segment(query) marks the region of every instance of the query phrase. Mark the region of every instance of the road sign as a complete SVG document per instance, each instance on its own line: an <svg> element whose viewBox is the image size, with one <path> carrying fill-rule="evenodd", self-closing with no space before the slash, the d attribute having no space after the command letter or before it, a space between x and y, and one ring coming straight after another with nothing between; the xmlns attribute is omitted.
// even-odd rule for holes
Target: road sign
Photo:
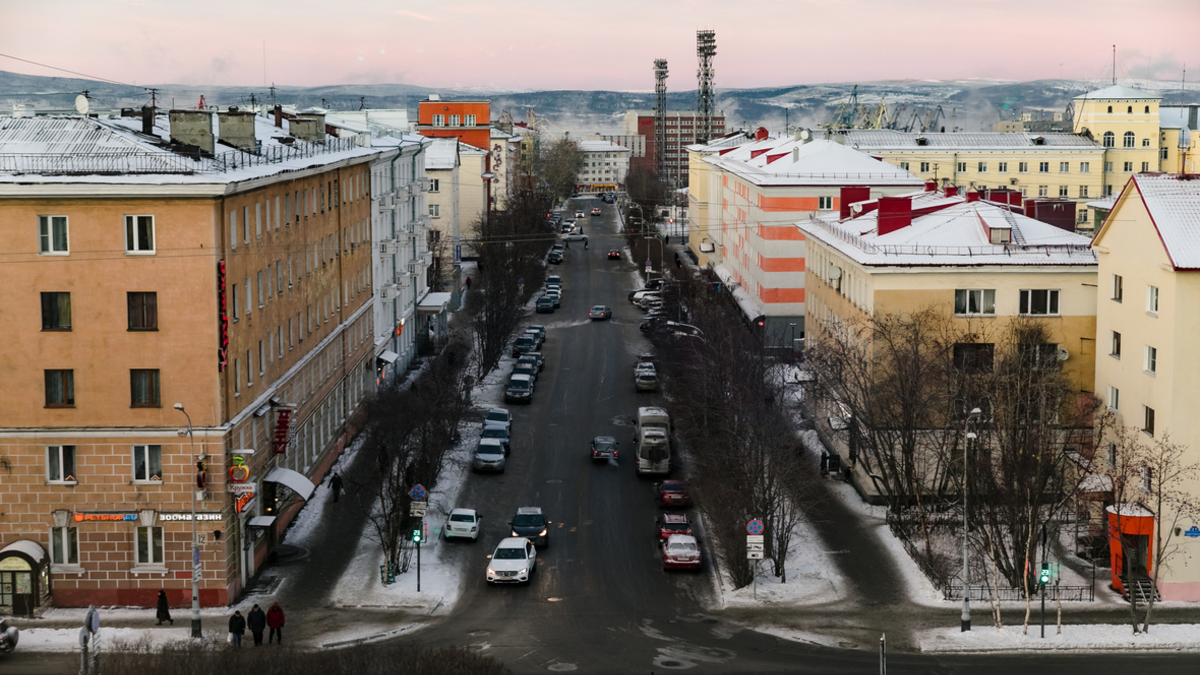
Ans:
<svg viewBox="0 0 1200 675"><path fill-rule="evenodd" d="M428 492L422 485L418 484L410 488L409 494L412 499L416 501L422 501L426 499Z"/></svg>
<svg viewBox="0 0 1200 675"><path fill-rule="evenodd" d="M754 560L760 560L764 559L764 552L760 551L747 551L747 559Z"/></svg>
<svg viewBox="0 0 1200 675"><path fill-rule="evenodd" d="M764 525L762 521L758 519L753 519L747 523L747 530L750 535L761 535L764 530Z"/></svg>
<svg viewBox="0 0 1200 675"><path fill-rule="evenodd" d="M762 544L765 540L765 535L747 535L746 538L747 544L755 543Z"/></svg>
<svg viewBox="0 0 1200 675"><path fill-rule="evenodd" d="M410 503L410 510L409 515L412 517L422 517L426 516L428 503L427 501L414 501Z"/></svg>
<svg viewBox="0 0 1200 675"><path fill-rule="evenodd" d="M766 546L762 543L751 543L747 542L747 551L764 551Z"/></svg>

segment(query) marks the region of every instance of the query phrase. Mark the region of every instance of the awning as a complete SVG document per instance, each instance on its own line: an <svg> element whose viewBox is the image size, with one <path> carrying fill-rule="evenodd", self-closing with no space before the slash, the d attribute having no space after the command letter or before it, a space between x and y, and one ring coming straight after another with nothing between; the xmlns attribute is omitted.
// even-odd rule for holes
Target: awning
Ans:
<svg viewBox="0 0 1200 675"><path fill-rule="evenodd" d="M446 310L452 298L452 294L448 292L428 293L418 304L418 311L423 315L438 314Z"/></svg>
<svg viewBox="0 0 1200 675"><path fill-rule="evenodd" d="M737 283L730 271L722 265L716 265L713 270L723 282L730 287L731 294L748 321L753 322L763 316L762 312L751 296L743 289Z"/></svg>
<svg viewBox="0 0 1200 675"><path fill-rule="evenodd" d="M315 488L311 481L301 473L281 467L278 467L271 470L264 479L265 482L273 482L281 484L287 487L296 493L307 502Z"/></svg>
<svg viewBox="0 0 1200 675"><path fill-rule="evenodd" d="M390 364L395 362L399 355L396 353L389 350L385 350L380 355L379 353L378 358L383 360Z"/></svg>
<svg viewBox="0 0 1200 675"><path fill-rule="evenodd" d="M248 521L247 525L251 527L270 527L277 518L274 516L255 516Z"/></svg>
<svg viewBox="0 0 1200 675"><path fill-rule="evenodd" d="M30 558L35 563L40 563L45 556L45 552L41 545L31 540L18 540L0 549L0 554L11 552L19 552L24 554Z"/></svg>

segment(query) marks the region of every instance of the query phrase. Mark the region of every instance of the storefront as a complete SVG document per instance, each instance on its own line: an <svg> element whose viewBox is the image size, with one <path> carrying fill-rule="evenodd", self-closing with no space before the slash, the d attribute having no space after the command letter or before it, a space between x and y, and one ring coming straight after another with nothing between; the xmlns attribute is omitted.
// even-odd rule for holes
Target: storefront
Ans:
<svg viewBox="0 0 1200 675"><path fill-rule="evenodd" d="M1155 521L1154 514L1140 505L1132 504L1125 504L1120 507L1110 506L1106 508L1108 525L1112 589L1128 595L1126 586L1147 583L1154 565L1153 552L1150 543L1154 533Z"/></svg>
<svg viewBox="0 0 1200 675"><path fill-rule="evenodd" d="M49 559L41 545L29 540L18 540L0 550L0 614L10 614L18 616L34 616L38 609L49 604L51 587Z"/></svg>

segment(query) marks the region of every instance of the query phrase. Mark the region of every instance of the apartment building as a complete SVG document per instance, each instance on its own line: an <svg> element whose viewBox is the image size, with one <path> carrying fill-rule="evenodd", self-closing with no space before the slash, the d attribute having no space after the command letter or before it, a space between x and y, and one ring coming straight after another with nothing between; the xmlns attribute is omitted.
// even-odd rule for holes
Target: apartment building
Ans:
<svg viewBox="0 0 1200 675"><path fill-rule="evenodd" d="M486 151L490 149L490 103L486 100L443 100L438 94L432 94L426 99L418 102L418 117L416 129L419 134L432 138L446 138L453 137L476 148Z"/></svg>
<svg viewBox="0 0 1200 675"><path fill-rule="evenodd" d="M1140 429L1146 443L1167 437L1186 448L1184 463L1200 462L1200 423L1195 412L1200 409L1200 355L1192 341L1200 330L1200 238L1200 175L1138 174L1130 178L1092 244L1099 261L1095 362L1096 390L1121 425ZM1200 601L1200 518L1190 513L1174 524L1176 513L1154 513L1145 508L1155 502L1146 494L1142 506L1150 525L1139 532L1124 531L1120 534L1153 538L1160 523L1171 523L1187 536L1173 537L1174 554L1160 561L1153 559L1153 545L1140 547L1141 561L1128 564L1146 571L1158 568L1161 599ZM1113 586L1120 589L1124 583L1119 556L1121 541L1110 534L1110 549L1114 551ZM1194 480L1180 488L1194 499L1200 492L1200 481ZM1143 518L1122 518L1121 528L1138 525Z"/></svg>
<svg viewBox="0 0 1200 675"><path fill-rule="evenodd" d="M6 515L0 522L0 567L21 568L35 583L15 581L16 593L3 593L4 611L32 612L45 604L154 606L158 590L165 590L172 606L190 605L195 521L201 604L218 607L236 598L353 433L355 412L374 382L370 164L379 151L327 136L321 115L263 117L244 112L174 111L163 115L146 108L139 117L77 117L0 118L0 238L11 263L4 266L1 307L12 335L0 358L6 385L0 396L0 452L13 466L2 485Z"/></svg>
<svg viewBox="0 0 1200 675"><path fill-rule="evenodd" d="M695 143L698 129L698 113L693 110L668 110L665 114L664 132L665 136L665 160L666 176L659 177L669 184L679 188L688 186L689 175L687 146ZM631 169L640 167L652 173L656 172L656 156L657 148L655 115L653 110L630 110L625 113L623 134L629 136L639 135L644 137L644 157L634 157L631 161ZM724 112L718 111L712 117L712 136L716 138L725 135L726 119Z"/></svg>
<svg viewBox="0 0 1200 675"><path fill-rule="evenodd" d="M629 168L631 149L607 140L586 140L577 143L584 156L583 167L579 173L575 188L577 192L590 193L623 192Z"/></svg>
<svg viewBox="0 0 1200 675"><path fill-rule="evenodd" d="M713 155L756 139L761 140L767 138L769 132L760 127L754 136L741 132L728 134L703 145L696 144L687 146L689 177L687 223L689 235L687 243L700 266L706 266L716 249L715 241L709 234L710 230L716 230L719 222L715 218L719 210L710 208L712 201L711 196L720 188L711 182L719 179L719 174L713 171L713 166L702 160Z"/></svg>

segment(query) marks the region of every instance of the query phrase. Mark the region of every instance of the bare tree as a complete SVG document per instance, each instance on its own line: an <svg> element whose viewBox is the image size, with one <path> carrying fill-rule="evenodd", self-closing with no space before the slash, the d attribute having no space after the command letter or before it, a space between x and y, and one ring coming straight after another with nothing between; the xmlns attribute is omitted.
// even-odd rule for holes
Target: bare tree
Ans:
<svg viewBox="0 0 1200 675"><path fill-rule="evenodd" d="M577 142L568 137L551 140L542 144L541 161L540 167L544 181L553 195L560 199L570 196L574 191L578 175L584 165L584 155Z"/></svg>

